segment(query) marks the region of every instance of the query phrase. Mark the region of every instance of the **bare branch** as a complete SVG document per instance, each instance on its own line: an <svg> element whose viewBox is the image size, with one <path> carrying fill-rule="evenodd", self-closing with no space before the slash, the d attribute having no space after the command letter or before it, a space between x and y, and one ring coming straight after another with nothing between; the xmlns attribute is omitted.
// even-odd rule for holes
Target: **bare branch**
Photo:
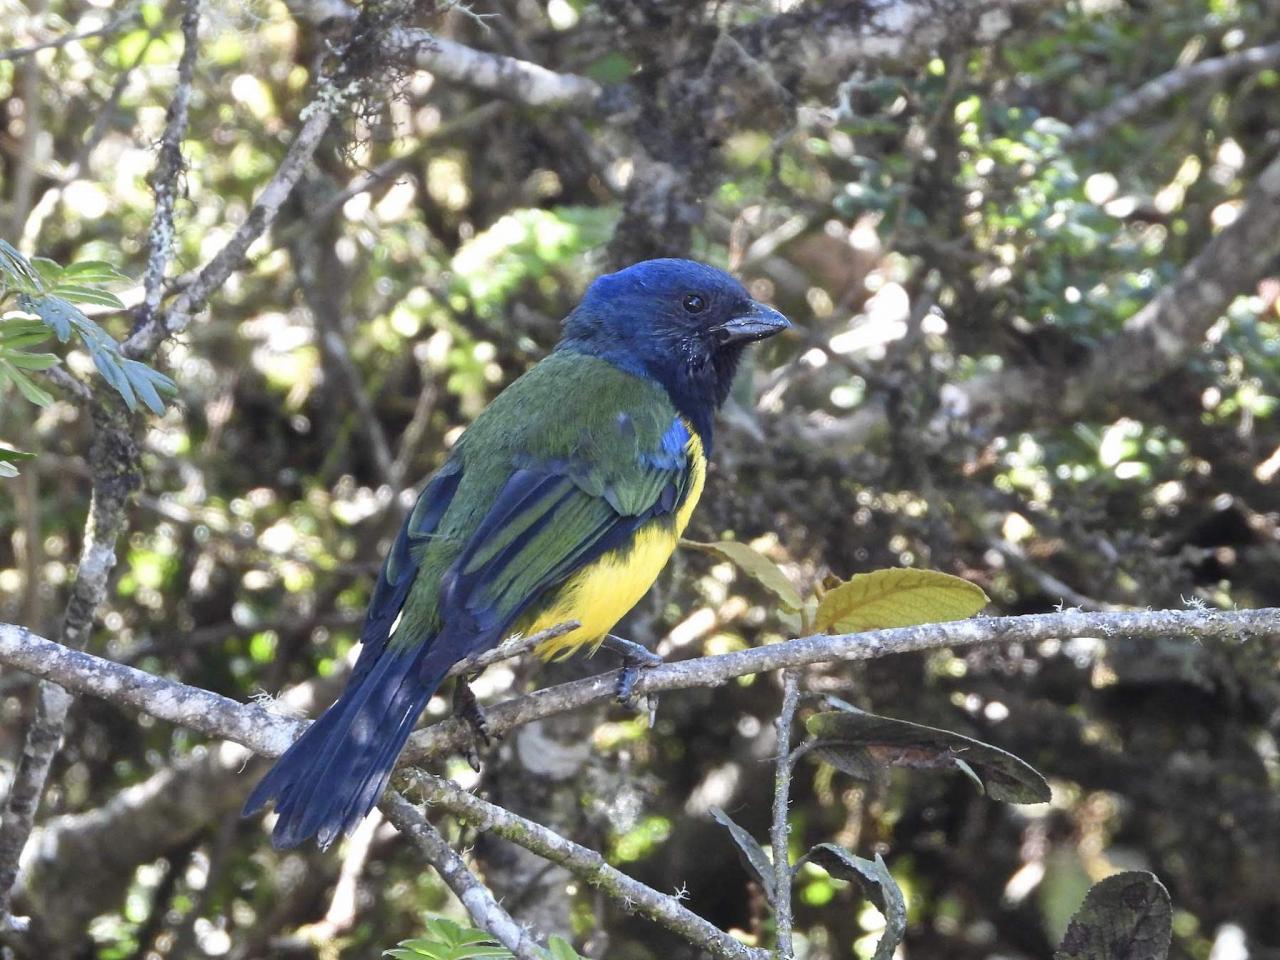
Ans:
<svg viewBox="0 0 1280 960"><path fill-rule="evenodd" d="M799 699L799 677L796 669L783 670L783 702L775 724L777 739L771 833L774 873L774 901L776 932L776 955L779 960L793 960L794 946L792 934L791 867L789 852L789 805L793 760L791 754L791 734Z"/></svg>
<svg viewBox="0 0 1280 960"><path fill-rule="evenodd" d="M379 805L391 823L411 840L463 904L476 923L493 934L518 960L544 960L543 952L525 929L504 910L441 835L419 811L395 790L388 790Z"/></svg>
<svg viewBox="0 0 1280 960"><path fill-rule="evenodd" d="M86 645L98 609L106 596L108 576L116 561L115 544L125 527L127 499L138 484L137 461L138 455L121 402L112 396L95 402L91 410L95 433L90 455L93 479L88 519L85 526L76 577L63 618L60 639L72 649ZM22 757L6 800L0 830L0 923L8 913L11 891L17 876L19 859L29 837L51 765L60 743L72 695L55 683L40 684L34 714L27 730Z"/></svg>
<svg viewBox="0 0 1280 960"><path fill-rule="evenodd" d="M1116 126L1139 115L1150 112L1165 102L1189 89L1222 82L1243 74L1254 73L1280 65L1280 43L1244 50L1178 67L1146 83L1080 122L1064 140L1066 145L1075 146L1098 140Z"/></svg>
<svg viewBox="0 0 1280 960"><path fill-rule="evenodd" d="M604 90L596 81L578 75L559 73L533 63L511 57L476 50L420 29L400 28L392 31L385 45L393 55L409 57L416 66L442 78L534 107L583 111L593 111L599 106Z"/></svg>
<svg viewBox="0 0 1280 960"><path fill-rule="evenodd" d="M1085 636L1148 638L1175 635L1202 640L1280 639L1280 608L1244 611L1203 610L1097 613L1074 611L1018 617L985 618L840 636L812 636L763 647L658 666L642 674L635 685L639 693L694 687L718 686L743 675L836 660L870 659L894 653L1004 641L1031 643L1053 638ZM0 661L82 693L90 693L207 734L236 741L258 753L278 756L301 730L304 724L229 699L68 648L36 636L22 627L0 624ZM444 781L429 780L429 799L562 865L635 905L638 911L675 930L673 923L706 923L674 912L685 908L656 891L642 903L636 895L648 889L605 865L599 855L532 823L477 799ZM616 671L536 693L490 709L487 716L494 732L611 697L616 686ZM444 721L419 734L412 756L423 757L448 751L461 736L458 722ZM732 955L755 960L758 954L746 952Z"/></svg>
<svg viewBox="0 0 1280 960"><path fill-rule="evenodd" d="M186 0L181 25L184 39L183 51L179 61L177 85L167 111L166 126L160 143L156 165L152 173L152 186L155 196L155 207L148 235L148 256L144 282L144 298L139 308L139 322L145 324L155 313L160 303L165 272L172 254L174 242L174 210L179 188L179 181L185 170L181 144L185 138L198 48L198 32L200 16L200 0Z"/></svg>
<svg viewBox="0 0 1280 960"><path fill-rule="evenodd" d="M240 266L249 247L273 222L305 169L334 116L334 105L318 97L304 112L306 119L279 166L258 197L248 215L229 240L205 266L168 309L154 315L136 329L122 346L122 352L130 358L148 354L164 339L185 329L194 314L203 309L210 297Z"/></svg>

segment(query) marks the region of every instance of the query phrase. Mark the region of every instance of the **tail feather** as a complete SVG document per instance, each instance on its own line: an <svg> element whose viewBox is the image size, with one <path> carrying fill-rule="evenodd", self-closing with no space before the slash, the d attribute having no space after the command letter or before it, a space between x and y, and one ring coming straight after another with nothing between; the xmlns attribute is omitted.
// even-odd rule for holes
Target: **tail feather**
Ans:
<svg viewBox="0 0 1280 960"><path fill-rule="evenodd" d="M247 799L243 812L247 816L274 800L278 817L271 839L276 848L294 847L314 835L322 850L341 834L350 832L371 811L389 780L394 764L426 703L443 680L445 670L424 669L424 648L406 651L385 650L371 669L352 683L338 700L284 753Z"/></svg>

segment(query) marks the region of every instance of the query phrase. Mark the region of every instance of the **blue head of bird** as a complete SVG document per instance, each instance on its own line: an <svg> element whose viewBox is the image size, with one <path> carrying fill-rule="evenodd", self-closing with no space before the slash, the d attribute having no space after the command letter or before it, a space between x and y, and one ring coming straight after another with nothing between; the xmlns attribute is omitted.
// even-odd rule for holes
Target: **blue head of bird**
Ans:
<svg viewBox="0 0 1280 960"><path fill-rule="evenodd" d="M709 442L712 415L728 396L744 347L790 328L790 322L778 311L753 299L740 282L720 269L683 259L657 259L641 262L593 281L578 307L566 319L560 348L593 355L663 385L675 406Z"/></svg>

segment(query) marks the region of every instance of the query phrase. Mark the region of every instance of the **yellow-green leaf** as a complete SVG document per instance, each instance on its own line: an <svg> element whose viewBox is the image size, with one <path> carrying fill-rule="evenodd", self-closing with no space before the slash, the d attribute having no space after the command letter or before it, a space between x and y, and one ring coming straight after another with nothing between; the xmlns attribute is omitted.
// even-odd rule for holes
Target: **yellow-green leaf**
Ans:
<svg viewBox="0 0 1280 960"><path fill-rule="evenodd" d="M786 609L799 610L803 604L798 591L782 570L771 560L745 543L734 541L701 542L682 539L682 545L718 556L728 561L750 576L775 595Z"/></svg>
<svg viewBox="0 0 1280 960"><path fill-rule="evenodd" d="M858 575L830 590L823 596L814 621L815 630L822 632L848 633L941 622L966 618L978 613L990 600L981 588L963 579L936 571L908 569L886 569Z"/></svg>

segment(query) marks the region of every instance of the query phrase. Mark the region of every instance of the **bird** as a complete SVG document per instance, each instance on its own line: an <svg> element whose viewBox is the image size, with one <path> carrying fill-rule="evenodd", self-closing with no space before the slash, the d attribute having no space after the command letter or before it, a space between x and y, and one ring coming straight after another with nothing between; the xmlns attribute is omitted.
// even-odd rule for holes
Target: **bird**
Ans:
<svg viewBox="0 0 1280 960"><path fill-rule="evenodd" d="M680 258L643 261L596 278L562 324L561 338L549 354L497 395L460 436L443 465L427 482L388 552L372 592L356 661L340 697L282 755L249 795L242 814L249 817L274 801L273 846L290 849L313 837L321 849L355 829L376 804L418 718L454 663L496 646L511 634L532 634L576 620L578 627L546 641L534 651L547 660L597 646L649 589L673 553L703 490L716 412L728 396L744 348L792 326L781 312L753 298L737 279L714 266Z"/></svg>

